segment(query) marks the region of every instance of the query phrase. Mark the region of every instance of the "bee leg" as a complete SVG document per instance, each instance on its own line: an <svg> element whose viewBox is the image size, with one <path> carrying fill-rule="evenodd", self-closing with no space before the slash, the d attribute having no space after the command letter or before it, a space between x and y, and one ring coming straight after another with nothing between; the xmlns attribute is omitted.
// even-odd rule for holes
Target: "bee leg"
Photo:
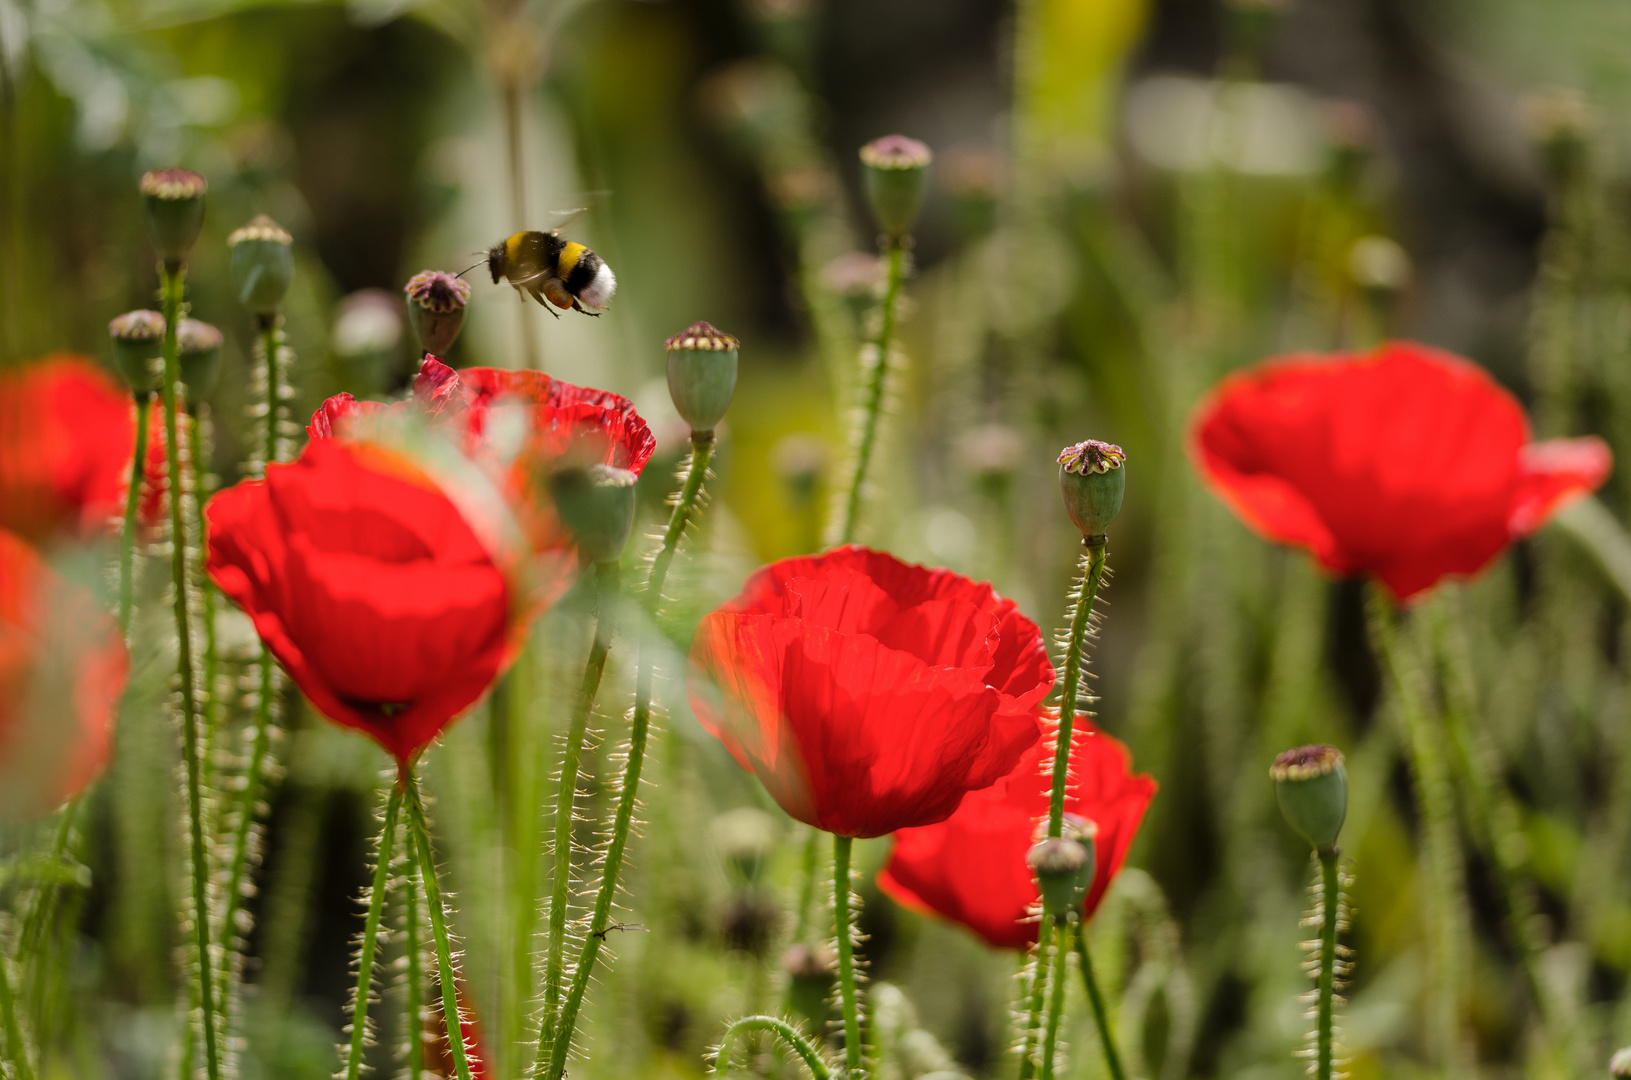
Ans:
<svg viewBox="0 0 1631 1080"><path fill-rule="evenodd" d="M559 319L559 315L545 299L542 291L537 286L530 286L527 291L537 302L541 306L553 316Z"/></svg>

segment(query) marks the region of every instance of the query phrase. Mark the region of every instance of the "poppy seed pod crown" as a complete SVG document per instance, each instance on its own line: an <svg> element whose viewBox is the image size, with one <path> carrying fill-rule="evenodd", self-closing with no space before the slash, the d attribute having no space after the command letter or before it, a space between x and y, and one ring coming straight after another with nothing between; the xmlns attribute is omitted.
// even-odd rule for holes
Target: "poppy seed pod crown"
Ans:
<svg viewBox="0 0 1631 1080"><path fill-rule="evenodd" d="M738 370L738 339L718 330L706 321L698 321L684 331L669 338L664 344L667 355L667 380L676 409L694 432L711 432L725 414L734 395Z"/></svg>
<svg viewBox="0 0 1631 1080"><path fill-rule="evenodd" d="M125 313L111 320L108 326L116 364L136 394L150 394L159 388L160 374L155 361L161 356L165 325L164 315L156 311L141 309Z"/></svg>
<svg viewBox="0 0 1631 1080"><path fill-rule="evenodd" d="M166 266L174 269L184 261L195 243L201 230L204 213L204 196L208 186L205 178L193 171L173 168L149 171L140 178L139 189L142 196L150 235Z"/></svg>
<svg viewBox="0 0 1631 1080"><path fill-rule="evenodd" d="M1034 844L1026 854L1026 862L1034 874L1046 914L1059 918L1080 907L1094 879L1096 858L1095 843L1097 828L1091 822L1079 820L1070 837L1047 837Z"/></svg>
<svg viewBox="0 0 1631 1080"><path fill-rule="evenodd" d="M211 392L218 378L223 337L221 331L213 325L195 319L182 319L177 330L180 372L182 380L187 386L189 408L194 408Z"/></svg>
<svg viewBox="0 0 1631 1080"><path fill-rule="evenodd" d="M1089 542L1103 537L1120 512L1125 488L1125 454L1121 447L1096 440L1088 440L1063 449L1058 458L1060 486L1067 514Z"/></svg>
<svg viewBox="0 0 1631 1080"><path fill-rule="evenodd" d="M862 147L859 154L862 163L864 188L869 206L878 225L891 242L897 242L911 231L920 211L925 191L926 171L934 156L928 146L917 140L896 134L876 139Z"/></svg>
<svg viewBox="0 0 1631 1080"><path fill-rule="evenodd" d="M293 274L292 237L271 218L262 214L229 235L228 244L231 251L231 270L240 300L258 316L272 316L281 305L291 283Z"/></svg>
<svg viewBox="0 0 1631 1080"><path fill-rule="evenodd" d="M1276 758L1270 770L1282 812L1290 826L1317 851L1325 852L1334 848L1345 818L1347 805L1347 785L1343 754L1335 748L1327 745L1309 745L1285 751Z"/></svg>
<svg viewBox="0 0 1631 1080"><path fill-rule="evenodd" d="M468 283L445 272L425 270L411 278L405 288L412 325L424 351L434 355L446 355L461 331L471 291Z"/></svg>

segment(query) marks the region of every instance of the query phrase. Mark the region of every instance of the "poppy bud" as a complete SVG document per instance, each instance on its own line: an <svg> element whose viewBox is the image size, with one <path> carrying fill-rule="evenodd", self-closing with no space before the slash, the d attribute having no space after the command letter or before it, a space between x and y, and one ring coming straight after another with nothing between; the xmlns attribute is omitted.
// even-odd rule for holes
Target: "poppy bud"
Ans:
<svg viewBox="0 0 1631 1080"><path fill-rule="evenodd" d="M774 853L777 831L775 821L765 812L753 807L739 807L721 814L714 819L711 829L714 843L727 867L740 882L749 883L757 880L765 862Z"/></svg>
<svg viewBox="0 0 1631 1080"><path fill-rule="evenodd" d="M923 202L927 169L932 160L932 152L925 144L901 135L888 135L872 141L861 148L860 158L864 167L864 188L871 211L880 228L893 244L910 232Z"/></svg>
<svg viewBox="0 0 1631 1080"><path fill-rule="evenodd" d="M292 237L267 215L258 215L248 224L228 235L228 244L231 251L231 270L240 300L257 315L267 317L276 313L288 290L293 276Z"/></svg>
<svg viewBox="0 0 1631 1080"><path fill-rule="evenodd" d="M721 935L727 948L756 957L762 957L771 945L781 920L780 907L772 897L757 891L749 890L733 898L727 905L721 917Z"/></svg>
<svg viewBox="0 0 1631 1080"><path fill-rule="evenodd" d="M666 341L668 386L676 409L695 433L711 432L724 415L732 400L737 379L739 342L733 337L721 332L705 321L700 321Z"/></svg>
<svg viewBox="0 0 1631 1080"><path fill-rule="evenodd" d="M201 231L207 182L200 174L182 169L163 169L145 172L138 185L143 198L150 235L166 266L173 269L185 260Z"/></svg>
<svg viewBox="0 0 1631 1080"><path fill-rule="evenodd" d="M585 468L565 468L552 473L549 483L558 513L582 551L594 562L614 562L620 557L632 530L635 510L635 473L603 464L595 464Z"/></svg>
<svg viewBox="0 0 1631 1080"><path fill-rule="evenodd" d="M1064 449L1058 457L1060 484L1067 514L1089 542L1103 537L1121 510L1125 486L1125 453L1120 447L1096 440L1088 440Z"/></svg>
<svg viewBox="0 0 1631 1080"><path fill-rule="evenodd" d="M161 355L165 326L164 316L156 311L142 309L125 313L110 321L108 328L112 340L115 361L135 394L150 394L160 387L160 374L156 362Z"/></svg>
<svg viewBox="0 0 1631 1080"><path fill-rule="evenodd" d="M412 326L423 350L433 355L445 356L462 329L471 290L469 284L445 272L427 270L415 275L405 287Z"/></svg>
<svg viewBox="0 0 1631 1080"><path fill-rule="evenodd" d="M1080 908L1094 878L1096 859L1095 840L1098 830L1092 822L1077 818L1073 821L1065 836L1044 838L1031 847L1025 858L1035 877L1047 914L1058 918Z"/></svg>
<svg viewBox="0 0 1631 1080"><path fill-rule="evenodd" d="M1269 772L1275 783L1279 805L1289 825L1318 852L1333 850L1345 818L1347 805L1347 785L1343 754L1335 748L1325 745L1309 745L1288 750L1277 757Z"/></svg>
<svg viewBox="0 0 1631 1080"><path fill-rule="evenodd" d="M212 390L218 378L223 337L220 330L207 323L189 318L181 321L177 330L180 374L187 387L189 402L194 405L203 400Z"/></svg>
<svg viewBox="0 0 1631 1080"><path fill-rule="evenodd" d="M1610 1059L1609 1068L1611 1076L1618 1078L1631 1077L1631 1047L1626 1047L1615 1052Z"/></svg>
<svg viewBox="0 0 1631 1080"><path fill-rule="evenodd" d="M788 999L792 1011L820 1027L825 1025L829 1012L829 1000L835 979L836 959L833 950L826 945L814 946L798 942L788 948L781 962L789 977Z"/></svg>

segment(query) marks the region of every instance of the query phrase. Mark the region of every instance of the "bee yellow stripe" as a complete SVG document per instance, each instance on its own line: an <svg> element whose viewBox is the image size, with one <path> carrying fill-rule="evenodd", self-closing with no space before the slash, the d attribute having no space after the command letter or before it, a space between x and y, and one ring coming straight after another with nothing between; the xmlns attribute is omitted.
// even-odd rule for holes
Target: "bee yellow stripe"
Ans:
<svg viewBox="0 0 1631 1080"><path fill-rule="evenodd" d="M565 245L558 258L557 276L564 280L578 263L584 252L588 250L585 245L573 242Z"/></svg>

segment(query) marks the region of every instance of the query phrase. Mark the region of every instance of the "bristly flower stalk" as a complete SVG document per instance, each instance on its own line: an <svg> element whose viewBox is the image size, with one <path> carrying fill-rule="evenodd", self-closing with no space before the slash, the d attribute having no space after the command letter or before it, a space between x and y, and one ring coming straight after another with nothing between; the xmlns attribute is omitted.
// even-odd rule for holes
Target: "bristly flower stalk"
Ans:
<svg viewBox="0 0 1631 1080"><path fill-rule="evenodd" d="M457 1080L471 1080L470 1049L466 1044L458 997L456 973L453 962L452 943L446 920L447 912L443 899L423 801L411 764L405 768L399 783L405 787L411 842L415 844L419 871L419 879L430 920L439 976L446 1033Z"/></svg>
<svg viewBox="0 0 1631 1080"><path fill-rule="evenodd" d="M405 796L406 778L398 777L392 786L386 804L376 845L374 875L366 897L366 916L364 928L358 941L357 980L353 993L349 1043L346 1049L345 1067L336 1080L359 1080L362 1071L364 1050L370 1038L368 1012L372 998L373 968L398 822Z"/></svg>

